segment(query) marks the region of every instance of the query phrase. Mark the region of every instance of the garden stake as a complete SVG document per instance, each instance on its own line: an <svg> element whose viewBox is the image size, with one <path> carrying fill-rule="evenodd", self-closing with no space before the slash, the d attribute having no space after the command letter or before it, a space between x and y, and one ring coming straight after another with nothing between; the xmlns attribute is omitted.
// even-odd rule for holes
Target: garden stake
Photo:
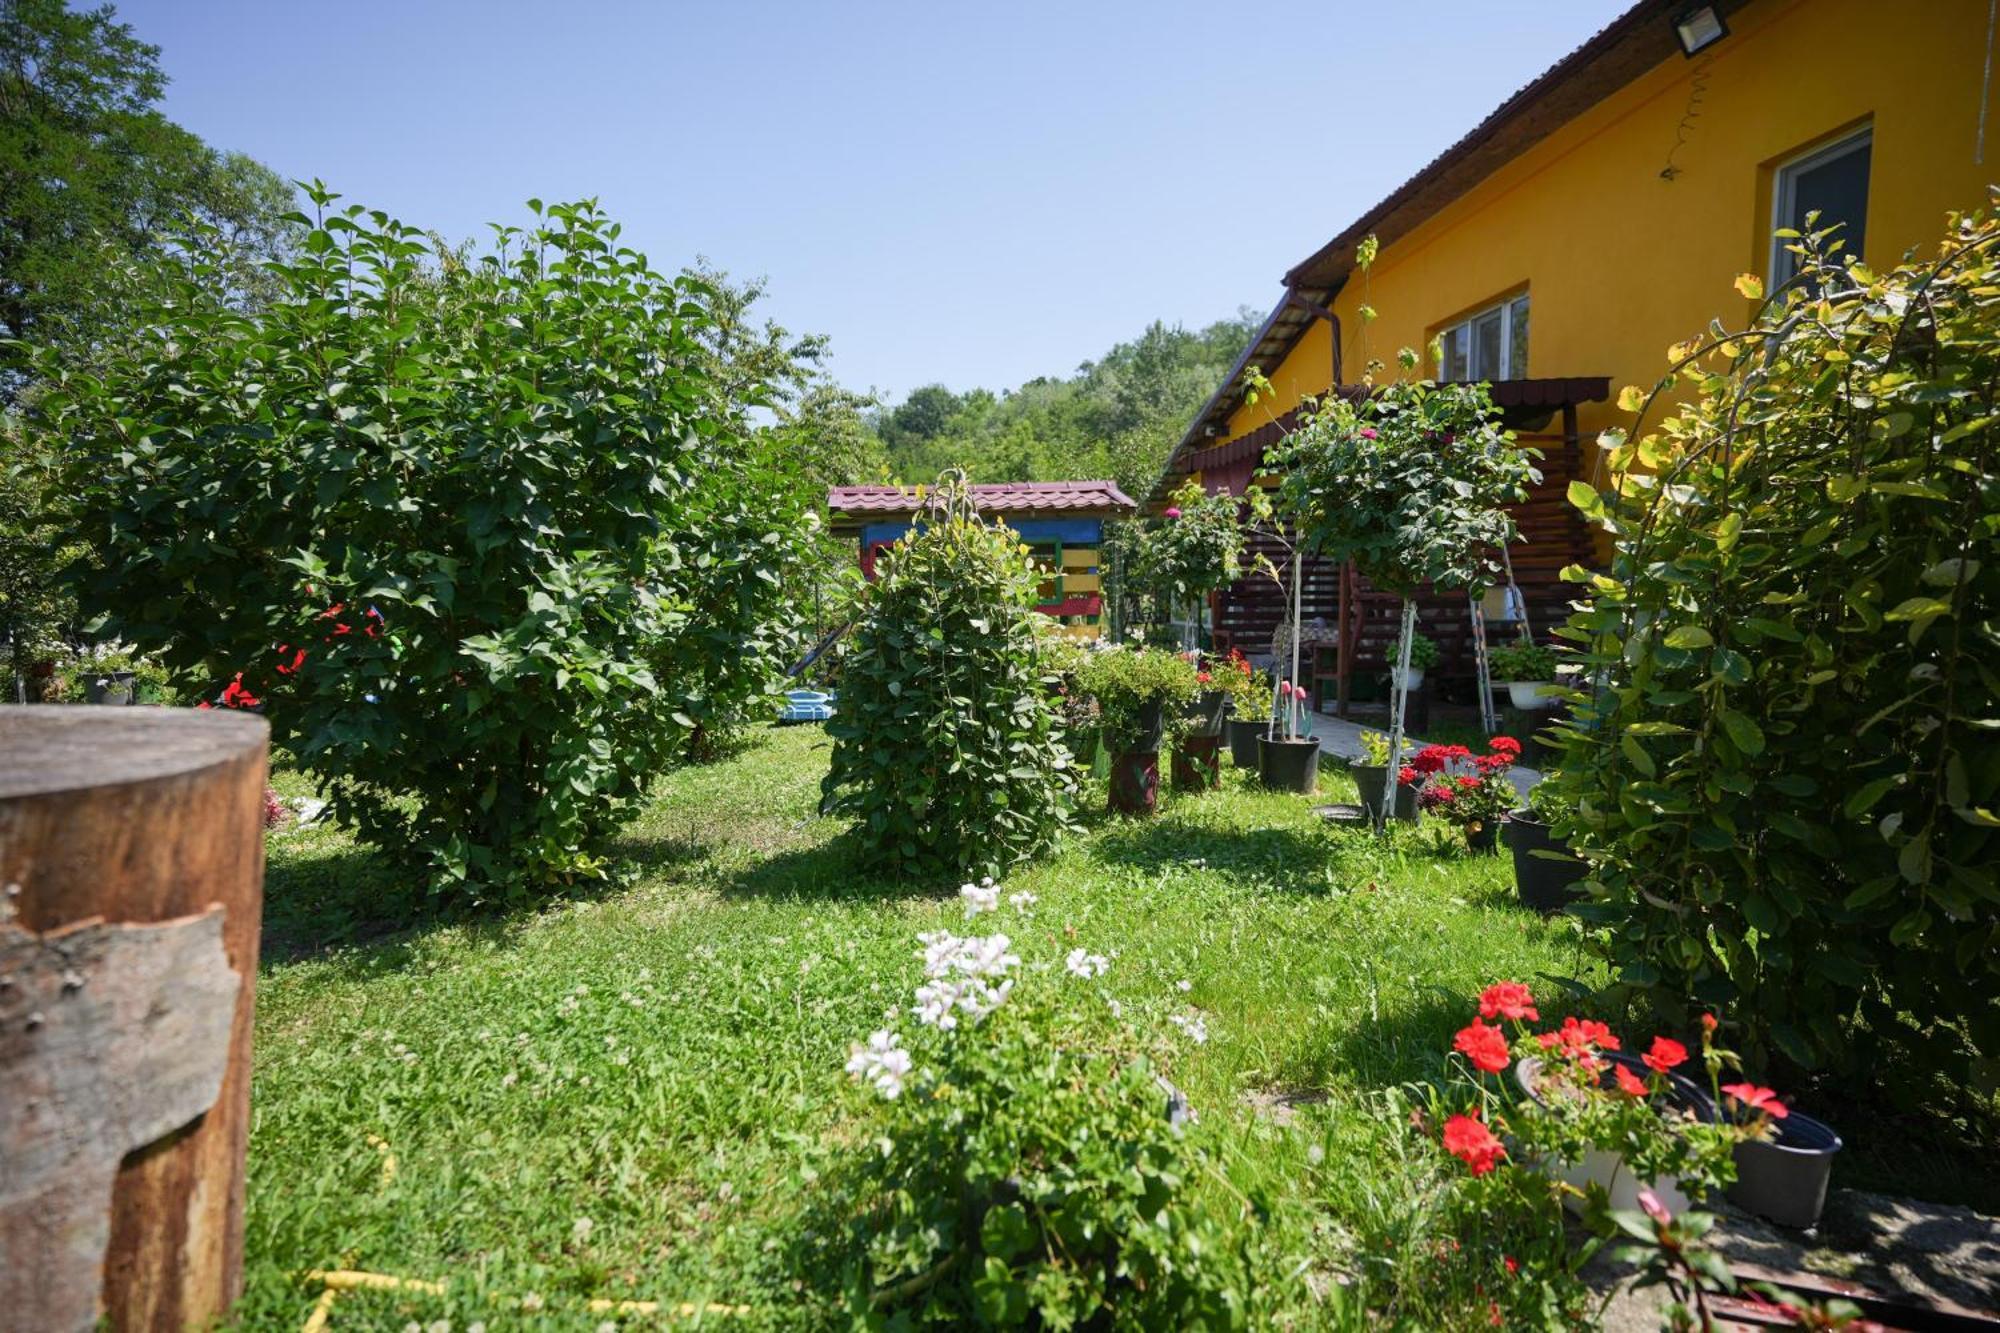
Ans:
<svg viewBox="0 0 2000 1333"><path fill-rule="evenodd" d="M1384 782L1384 795L1375 812L1377 834L1386 835L1388 814L1399 798L1399 778L1403 742L1408 673L1417 609L1414 599L1406 597L1403 603L1403 615L1398 654L1398 669L1392 681L1392 708L1390 746Z"/></svg>

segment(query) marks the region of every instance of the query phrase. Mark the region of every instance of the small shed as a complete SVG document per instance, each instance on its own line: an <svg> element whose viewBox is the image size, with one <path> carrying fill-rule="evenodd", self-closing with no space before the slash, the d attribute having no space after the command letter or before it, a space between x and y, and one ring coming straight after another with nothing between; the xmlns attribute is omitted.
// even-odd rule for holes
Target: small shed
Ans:
<svg viewBox="0 0 2000 1333"><path fill-rule="evenodd" d="M1099 561L1105 520L1133 515L1138 507L1112 480L976 484L970 487L971 498L982 518L1005 525L1030 546L1033 557L1046 574L1036 610L1058 620L1073 638L1096 638L1102 633L1103 609L1102 576ZM861 570L872 579L877 553L909 532L919 522L929 488L889 485L832 487L827 495L832 531L853 540Z"/></svg>

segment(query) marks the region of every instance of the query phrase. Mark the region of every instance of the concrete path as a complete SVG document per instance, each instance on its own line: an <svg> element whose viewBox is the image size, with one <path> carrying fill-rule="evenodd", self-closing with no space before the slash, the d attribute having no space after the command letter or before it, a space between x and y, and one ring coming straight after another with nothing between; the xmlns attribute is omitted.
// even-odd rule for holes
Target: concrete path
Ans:
<svg viewBox="0 0 2000 1333"><path fill-rule="evenodd" d="M1359 759L1364 752L1359 738L1364 730L1386 730L1382 727L1366 726L1316 711L1312 716L1313 733L1320 741L1322 752L1347 760ZM1529 789L1541 780L1542 775L1538 770L1516 765L1508 770L1508 777L1524 800ZM1421 747L1421 739L1406 743Z"/></svg>

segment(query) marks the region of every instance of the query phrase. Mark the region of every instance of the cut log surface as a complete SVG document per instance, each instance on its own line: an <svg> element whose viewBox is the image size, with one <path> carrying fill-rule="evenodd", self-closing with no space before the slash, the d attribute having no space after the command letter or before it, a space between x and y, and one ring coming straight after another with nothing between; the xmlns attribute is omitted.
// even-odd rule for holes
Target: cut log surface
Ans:
<svg viewBox="0 0 2000 1333"><path fill-rule="evenodd" d="M267 725L255 716L192 709L0 706L0 894L0 1061L0 1327L173 1330L205 1326L226 1312L240 1290L252 1015L263 873L262 794L266 770Z"/></svg>

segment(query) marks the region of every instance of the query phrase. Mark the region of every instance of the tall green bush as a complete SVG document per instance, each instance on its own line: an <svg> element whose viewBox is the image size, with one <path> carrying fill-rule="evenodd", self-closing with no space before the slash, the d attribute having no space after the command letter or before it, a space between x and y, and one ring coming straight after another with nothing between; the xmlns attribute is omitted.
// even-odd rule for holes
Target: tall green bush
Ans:
<svg viewBox="0 0 2000 1333"><path fill-rule="evenodd" d="M1678 382L1698 385L1699 397L1638 439L1612 438L1607 487L1572 486L1572 497L1616 542L1609 574L1570 571L1589 596L1567 627L1597 688L1577 701L1559 782L1578 806L1570 825L1591 858L1590 904L1622 986L1671 1009L1728 1003L1757 1050L1777 1049L1801 1064L1861 1063L1881 1040L1929 1052L1937 1066L1967 1077L1972 1048L2000 1056L2000 652L2000 450L2000 228L1990 219L1955 219L1937 257L1880 274L1821 260L1817 243L1801 239L1802 278L1761 305L1750 327L1676 348Z"/></svg>
<svg viewBox="0 0 2000 1333"><path fill-rule="evenodd" d="M875 582L865 591L843 672L836 716L827 726L835 744L823 791L828 811L852 815L868 859L908 875L995 873L1046 848L1064 825L1073 787L1037 645L1035 602L1039 575L1015 535L979 520L961 479L945 478L917 529L883 553Z"/></svg>
<svg viewBox="0 0 2000 1333"><path fill-rule="evenodd" d="M330 789L333 811L444 894L518 894L608 872L600 845L621 811L730 689L722 683L747 662L753 673L772 631L766 589L780 582L809 500L779 474L746 467L744 410L758 395L721 392L713 356L700 342L713 295L699 279L658 275L593 204L541 208L528 229L502 228L490 254L443 251L418 231L317 189L297 260L272 267L280 291L251 314L201 244L137 290L166 292L82 364L44 356L36 426L65 444L80 523L102 561L80 575L85 603L117 634L213 689L232 677L267 709L275 733Z"/></svg>

